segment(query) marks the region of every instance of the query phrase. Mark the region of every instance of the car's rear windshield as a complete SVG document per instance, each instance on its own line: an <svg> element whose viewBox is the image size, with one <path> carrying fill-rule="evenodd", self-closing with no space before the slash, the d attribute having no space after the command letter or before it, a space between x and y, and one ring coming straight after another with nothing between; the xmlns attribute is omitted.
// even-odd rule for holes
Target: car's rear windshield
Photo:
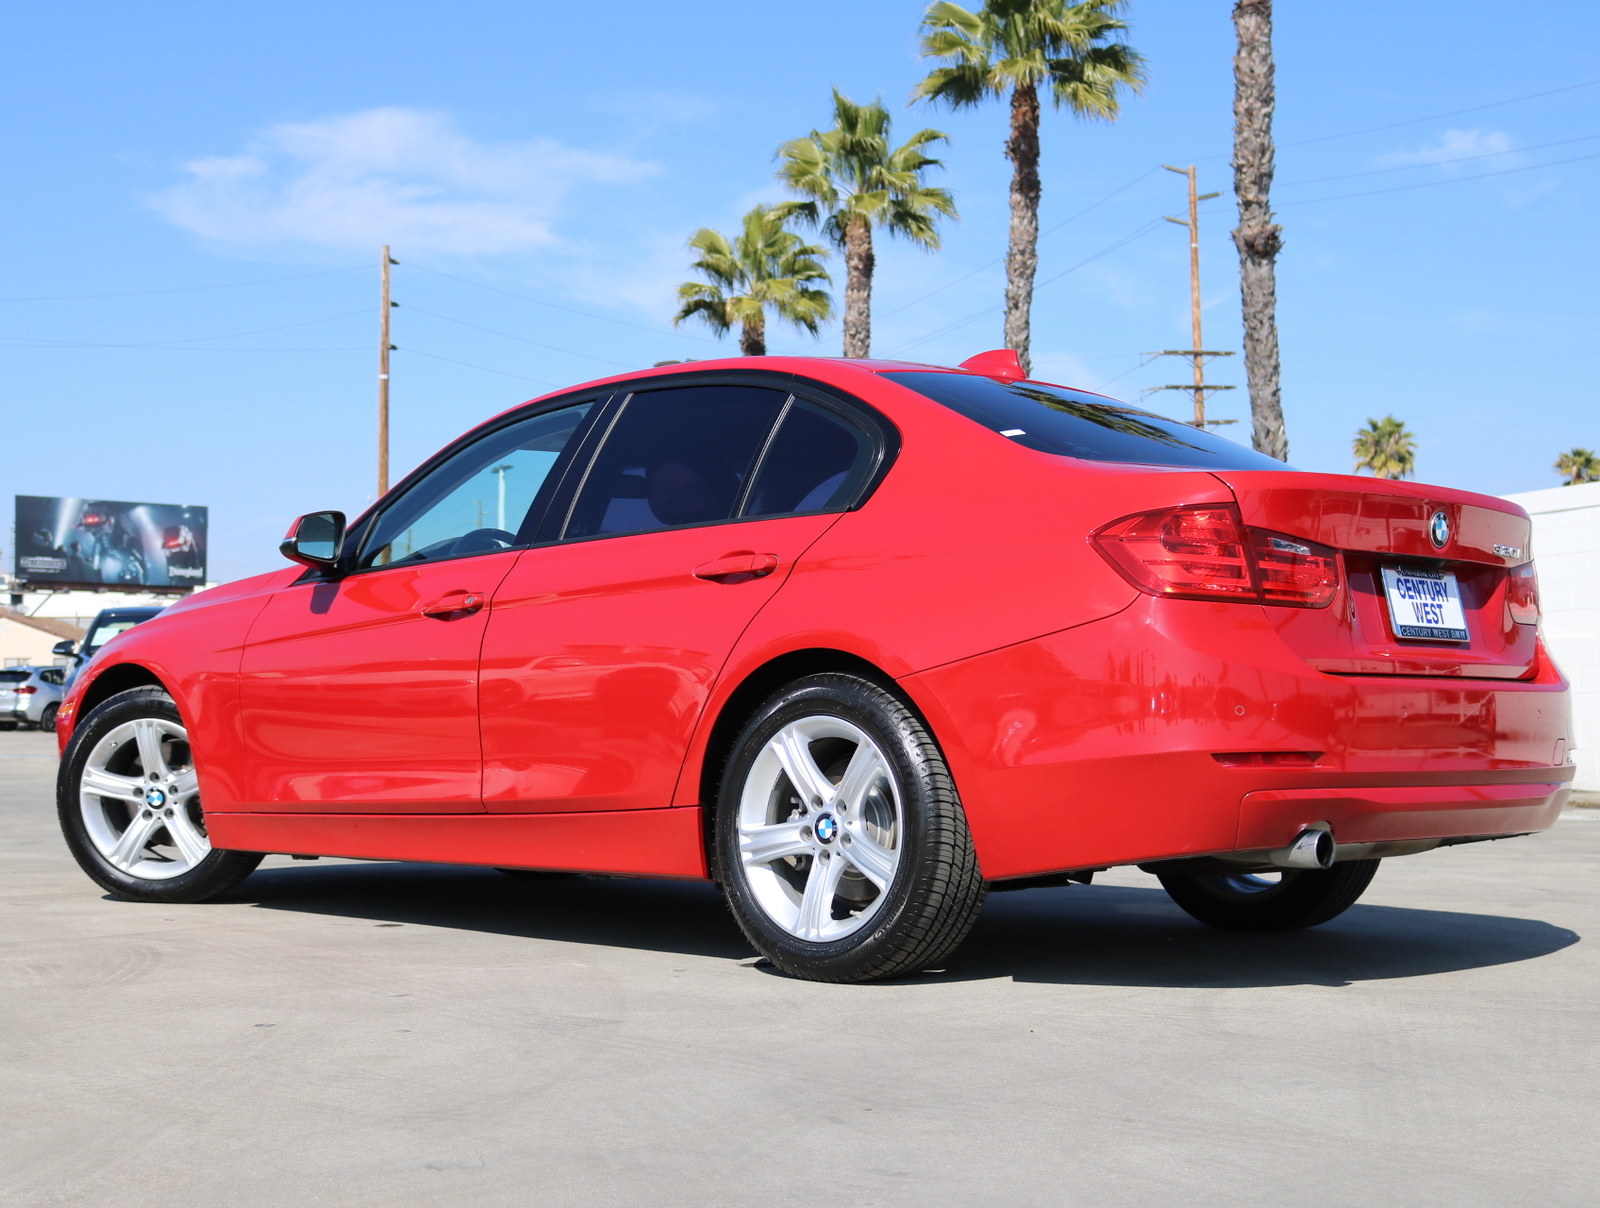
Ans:
<svg viewBox="0 0 1600 1208"><path fill-rule="evenodd" d="M0 671L0 683L17 683L24 682L30 678L31 672L26 669L9 669Z"/></svg>
<svg viewBox="0 0 1600 1208"><path fill-rule="evenodd" d="M896 371L880 375L923 395L1026 447L1044 452L1088 460L1228 470L1293 469L1286 464L1227 439L1169 419L1099 397L1031 381L1007 382L968 373Z"/></svg>

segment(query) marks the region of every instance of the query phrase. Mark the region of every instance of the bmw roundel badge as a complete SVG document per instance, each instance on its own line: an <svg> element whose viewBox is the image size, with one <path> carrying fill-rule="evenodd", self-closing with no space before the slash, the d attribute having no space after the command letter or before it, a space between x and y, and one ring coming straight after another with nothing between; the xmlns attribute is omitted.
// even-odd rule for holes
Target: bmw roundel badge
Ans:
<svg viewBox="0 0 1600 1208"><path fill-rule="evenodd" d="M1451 536L1451 526L1449 518L1445 510L1434 511L1429 523L1429 536L1434 547L1441 549L1447 545Z"/></svg>
<svg viewBox="0 0 1600 1208"><path fill-rule="evenodd" d="M831 815L825 814L818 818L815 824L815 832L818 839L824 843L831 842L837 834L838 828L837 820Z"/></svg>

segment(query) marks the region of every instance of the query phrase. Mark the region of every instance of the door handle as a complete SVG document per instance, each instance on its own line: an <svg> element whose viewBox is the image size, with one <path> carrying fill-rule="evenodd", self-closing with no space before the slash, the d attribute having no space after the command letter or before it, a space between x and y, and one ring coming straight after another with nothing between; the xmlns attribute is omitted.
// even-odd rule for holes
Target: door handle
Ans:
<svg viewBox="0 0 1600 1208"><path fill-rule="evenodd" d="M452 592L422 609L422 615L440 619L453 619L475 613L482 609L486 601L485 595L476 593Z"/></svg>
<svg viewBox="0 0 1600 1208"><path fill-rule="evenodd" d="M719 558L696 567L692 573L696 577L725 584L739 583L770 575L778 566L781 560L775 555L742 551Z"/></svg>

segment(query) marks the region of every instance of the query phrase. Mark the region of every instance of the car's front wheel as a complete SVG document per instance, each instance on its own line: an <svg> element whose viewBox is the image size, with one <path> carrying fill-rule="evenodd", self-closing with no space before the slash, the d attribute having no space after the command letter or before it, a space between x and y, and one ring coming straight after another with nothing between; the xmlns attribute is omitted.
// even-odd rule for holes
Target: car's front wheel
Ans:
<svg viewBox="0 0 1600 1208"><path fill-rule="evenodd" d="M715 841L718 873L734 915L751 943L776 966L794 976L829 982L864 982L926 969L943 961L969 932L983 901L984 886L963 810L942 754L923 724L896 695L877 683L845 674L820 674L795 682L768 700L745 726L726 765L717 802Z"/></svg>
<svg viewBox="0 0 1600 1208"><path fill-rule="evenodd" d="M1177 905L1199 921L1220 929L1245 932L1274 932L1308 928L1329 921L1351 907L1371 882L1381 861L1374 859L1340 862L1325 870L1283 870L1271 873L1240 872L1192 873L1176 867L1156 872L1165 890Z"/></svg>
<svg viewBox="0 0 1600 1208"><path fill-rule="evenodd" d="M196 902L215 897L238 883L261 862L262 854L213 850L208 838L187 730L172 698L159 687L139 687L115 695L96 708L75 728L58 777L58 815L68 846L84 871L109 892L132 901Z"/></svg>

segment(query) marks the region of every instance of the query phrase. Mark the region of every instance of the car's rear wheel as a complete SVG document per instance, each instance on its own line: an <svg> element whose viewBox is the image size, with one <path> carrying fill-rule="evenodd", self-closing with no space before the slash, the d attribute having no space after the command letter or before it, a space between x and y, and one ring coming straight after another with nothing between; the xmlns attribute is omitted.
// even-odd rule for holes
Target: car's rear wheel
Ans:
<svg viewBox="0 0 1600 1208"><path fill-rule="evenodd" d="M214 897L238 883L261 862L262 854L215 850L209 842L187 730L171 697L158 687L139 687L115 695L93 710L75 729L58 777L58 813L67 844L83 870L109 892L132 901L197 902Z"/></svg>
<svg viewBox="0 0 1600 1208"><path fill-rule="evenodd" d="M1245 932L1266 932L1302 929L1328 922L1352 906L1371 882L1381 861L1375 859L1340 862L1325 870L1283 870L1273 873L1235 872L1197 874L1177 869L1156 872L1165 890L1177 905L1201 922L1220 929Z"/></svg>
<svg viewBox="0 0 1600 1208"><path fill-rule="evenodd" d="M716 865L732 911L750 942L777 967L795 976L832 983L874 980L926 969L946 959L970 929L984 900L984 886L961 804L942 754L921 721L887 688L855 676L829 673L798 680L768 700L745 726L732 751L721 782L715 821Z"/></svg>
<svg viewBox="0 0 1600 1208"><path fill-rule="evenodd" d="M50 702L42 711L38 725L41 731L50 732L55 732L58 710L58 705Z"/></svg>

